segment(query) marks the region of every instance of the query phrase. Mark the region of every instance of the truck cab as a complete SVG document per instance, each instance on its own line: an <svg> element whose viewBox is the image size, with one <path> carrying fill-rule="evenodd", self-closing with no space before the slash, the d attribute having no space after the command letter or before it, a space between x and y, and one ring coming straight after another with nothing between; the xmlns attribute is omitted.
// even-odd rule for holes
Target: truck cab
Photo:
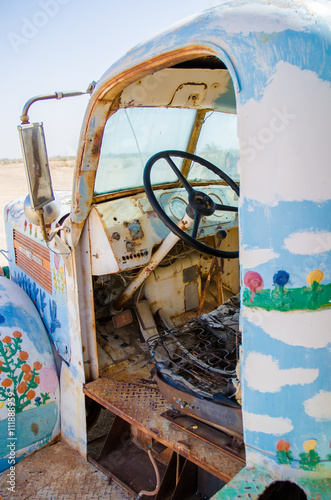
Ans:
<svg viewBox="0 0 331 500"><path fill-rule="evenodd" d="M330 485L330 419L329 352L330 281L329 209L330 205L329 143L327 136L331 98L329 67L330 32L328 23L299 4L235 1L202 14L134 48L89 88L90 98L81 131L72 192L52 193L40 124L30 124L26 107L20 130L30 186L30 199L13 201L5 210L7 241L11 259L9 276L30 296L47 332L41 342L51 346L47 369L58 376L58 389L41 391L37 367L32 373L35 391L36 422L43 421L42 408L54 401L54 424L22 444L21 457L60 437L134 496L158 498L233 498L272 498L277 490L289 499L292 489L301 498L326 498ZM7 362L9 349L21 360L18 368L23 370L22 351L32 359L38 342L18 327L0 353ZM99 457L89 455L87 434L102 409L113 416ZM8 408L9 392L19 387L13 367L5 376L13 383L0 393ZM33 397L31 401L17 411L31 413ZM34 133L39 136L37 151L32 151ZM317 182L311 183L313 155ZM5 422L5 403L0 409L0 416Z"/></svg>

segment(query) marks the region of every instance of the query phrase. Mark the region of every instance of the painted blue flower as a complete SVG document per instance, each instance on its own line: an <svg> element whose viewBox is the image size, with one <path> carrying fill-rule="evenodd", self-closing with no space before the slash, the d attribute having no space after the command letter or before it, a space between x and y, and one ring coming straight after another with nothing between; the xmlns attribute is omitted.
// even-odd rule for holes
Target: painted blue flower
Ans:
<svg viewBox="0 0 331 500"><path fill-rule="evenodd" d="M40 397L38 397L40 396L36 397L34 401L35 401L35 405L39 407L41 405L42 401Z"/></svg>
<svg viewBox="0 0 331 500"><path fill-rule="evenodd" d="M285 271L283 270L279 270L273 277L273 281L274 285L278 285L281 289L282 288L288 283L290 275Z"/></svg>

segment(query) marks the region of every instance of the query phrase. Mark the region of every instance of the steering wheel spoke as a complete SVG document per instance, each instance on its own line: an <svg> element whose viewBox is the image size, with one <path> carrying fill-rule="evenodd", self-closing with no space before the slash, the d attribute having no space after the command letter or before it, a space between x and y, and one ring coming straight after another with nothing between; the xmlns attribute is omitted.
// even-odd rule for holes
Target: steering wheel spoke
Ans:
<svg viewBox="0 0 331 500"><path fill-rule="evenodd" d="M168 163L179 180L188 193L190 194L194 191L192 187L179 169L169 155L165 155L165 158Z"/></svg>
<svg viewBox="0 0 331 500"><path fill-rule="evenodd" d="M201 212L196 212L195 214L193 226L192 233L192 238L197 239L198 231L202 216Z"/></svg>
<svg viewBox="0 0 331 500"><path fill-rule="evenodd" d="M227 205L219 204L215 204L215 209L218 211L225 211L234 212L238 212L238 207L231 206Z"/></svg>

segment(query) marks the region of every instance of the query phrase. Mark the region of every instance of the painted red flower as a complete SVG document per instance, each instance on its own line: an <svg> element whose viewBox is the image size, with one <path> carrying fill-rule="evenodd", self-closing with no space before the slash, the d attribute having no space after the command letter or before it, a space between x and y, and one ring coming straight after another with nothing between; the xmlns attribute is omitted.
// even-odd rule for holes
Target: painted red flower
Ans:
<svg viewBox="0 0 331 500"><path fill-rule="evenodd" d="M22 336L21 332L17 331L16 330L13 334L13 337L17 338L21 338Z"/></svg>
<svg viewBox="0 0 331 500"><path fill-rule="evenodd" d="M39 362L37 361L33 363L33 366L35 370L40 370L42 368L42 364Z"/></svg>
<svg viewBox="0 0 331 500"><path fill-rule="evenodd" d="M21 351L18 357L21 361L25 361L27 360L29 356L27 352L23 351Z"/></svg>
<svg viewBox="0 0 331 500"><path fill-rule="evenodd" d="M288 452L290 449L290 443L283 439L282 439L278 441L276 447L278 451L283 451Z"/></svg>
<svg viewBox="0 0 331 500"><path fill-rule="evenodd" d="M9 336L5 336L2 341L3 343L7 343L10 344L12 340Z"/></svg>
<svg viewBox="0 0 331 500"><path fill-rule="evenodd" d="M26 383L27 382L22 382L18 385L17 390L17 392L21 394L22 394L26 391L28 387Z"/></svg>
<svg viewBox="0 0 331 500"><path fill-rule="evenodd" d="M26 364L25 364L21 366L22 370L22 371L26 373L31 371L31 369L30 365Z"/></svg>
<svg viewBox="0 0 331 500"><path fill-rule="evenodd" d="M31 401L35 396L36 394L34 390L30 389L27 393L26 395L27 399Z"/></svg>
<svg viewBox="0 0 331 500"><path fill-rule="evenodd" d="M23 380L25 380L27 382L31 381L32 377L32 374L30 370L29 372L25 373L24 377L23 375Z"/></svg>
<svg viewBox="0 0 331 500"><path fill-rule="evenodd" d="M3 380L1 384L4 387L10 387L12 384L12 380L11 380L8 378L7 378Z"/></svg>

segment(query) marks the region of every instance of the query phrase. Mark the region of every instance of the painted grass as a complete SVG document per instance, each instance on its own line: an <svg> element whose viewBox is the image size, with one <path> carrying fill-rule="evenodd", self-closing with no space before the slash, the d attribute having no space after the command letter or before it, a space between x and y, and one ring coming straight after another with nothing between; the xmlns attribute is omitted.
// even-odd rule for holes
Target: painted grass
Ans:
<svg viewBox="0 0 331 500"><path fill-rule="evenodd" d="M243 294L243 302L245 306L262 308L266 310L291 311L294 310L314 310L331 307L331 284L323 285L314 282L311 286L299 288L282 288L276 286L274 290L266 289L256 292L252 300L252 292L246 288Z"/></svg>

